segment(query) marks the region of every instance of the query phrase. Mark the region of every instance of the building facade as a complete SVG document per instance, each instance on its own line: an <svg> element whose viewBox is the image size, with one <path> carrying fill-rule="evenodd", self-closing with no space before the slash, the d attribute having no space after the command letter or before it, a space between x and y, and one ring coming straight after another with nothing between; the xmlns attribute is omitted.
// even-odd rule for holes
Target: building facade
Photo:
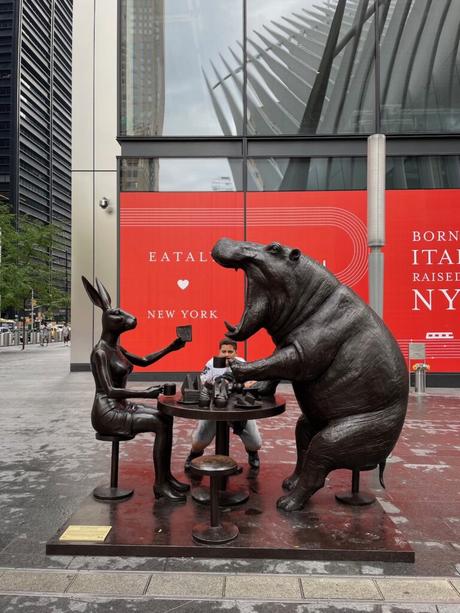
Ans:
<svg viewBox="0 0 460 613"><path fill-rule="evenodd" d="M0 197L18 216L21 212L42 223L56 223L62 230L55 244L54 262L63 279L70 266L71 222L71 105L72 21L73 0L45 0L41 2L30 0L0 0Z"/></svg>
<svg viewBox="0 0 460 613"><path fill-rule="evenodd" d="M456 206L460 192L460 114L459 45L460 7L452 0L198 0L188 3L175 0L83 0L76 11L75 41L81 52L76 54L74 83L80 102L74 110L74 197L74 266L73 305L75 336L71 368L87 368L90 348L97 332L99 313L93 313L80 285L78 272L106 282L125 308L135 311L140 325L126 342L139 353L172 337L175 325L193 323L197 349L157 367L157 376L197 369L224 331L223 320L239 316L244 299L242 279L232 281L213 264L208 254L214 240L224 235L261 242L276 240L299 247L328 266L338 277L367 299L366 191L367 137L382 132L387 140L386 180L387 220L384 317L398 340L411 368L410 342L424 344L434 384L460 384L460 218ZM261 335L245 347L249 360L269 350L269 340ZM104 197L111 203L105 210L98 205ZM92 104L82 106L85 94Z"/></svg>

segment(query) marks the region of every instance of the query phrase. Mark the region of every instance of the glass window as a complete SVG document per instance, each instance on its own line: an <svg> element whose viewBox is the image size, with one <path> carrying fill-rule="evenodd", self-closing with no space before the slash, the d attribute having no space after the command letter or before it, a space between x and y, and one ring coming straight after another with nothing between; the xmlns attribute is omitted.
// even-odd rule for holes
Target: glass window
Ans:
<svg viewBox="0 0 460 613"><path fill-rule="evenodd" d="M375 43L373 2L347 2L343 0L251 0L248 4L247 76L248 84L247 97L248 135L308 135L319 134L372 133L374 129L374 51Z"/></svg>
<svg viewBox="0 0 460 613"><path fill-rule="evenodd" d="M366 189L366 159L362 157L348 158L254 158L248 160L248 191L298 191L313 190L317 191L330 190L361 190Z"/></svg>
<svg viewBox="0 0 460 613"><path fill-rule="evenodd" d="M121 0L121 134L132 136L197 136L236 135L242 133L242 49L243 31L242 0L195 0L188 2L181 0Z"/></svg>
<svg viewBox="0 0 460 613"><path fill-rule="evenodd" d="M456 189L460 188L460 156L413 156L409 157L392 157L387 159L386 184L386 189Z"/></svg>
<svg viewBox="0 0 460 613"><path fill-rule="evenodd" d="M124 192L128 191L149 192L180 192L203 191L207 192L218 191L242 191L242 160L226 158L125 158L121 160L120 185L120 190Z"/></svg>
<svg viewBox="0 0 460 613"><path fill-rule="evenodd" d="M459 3L446 0L427 2L416 0L392 0L387 14L382 16L381 57L381 112L382 132L391 133L460 132L460 82L458 44L458 34L460 26Z"/></svg>
<svg viewBox="0 0 460 613"><path fill-rule="evenodd" d="M367 186L367 161L365 157L335 158L253 158L248 160L248 191L306 191L365 190ZM460 189L460 156L413 156L399 157L393 156L386 159L386 190L420 189Z"/></svg>

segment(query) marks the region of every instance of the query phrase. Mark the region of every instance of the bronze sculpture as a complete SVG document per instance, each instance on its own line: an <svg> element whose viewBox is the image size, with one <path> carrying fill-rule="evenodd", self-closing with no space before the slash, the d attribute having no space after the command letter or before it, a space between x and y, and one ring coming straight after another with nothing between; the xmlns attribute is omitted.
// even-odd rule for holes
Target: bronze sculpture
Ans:
<svg viewBox="0 0 460 613"><path fill-rule="evenodd" d="M385 463L400 434L406 413L408 397L408 374L404 359L395 340L381 319L350 289L342 284L324 267L298 250L275 243L268 245L222 239L213 247L212 256L216 262L224 267L244 270L247 280L247 297L245 311L238 326L227 325L229 338L240 341L247 339L263 327L267 329L277 347L272 356L252 362L233 362L231 368L237 381L290 379L302 413L296 427L297 463L293 473L282 485L291 492L277 500L278 507L287 511L300 510L309 498L323 486L328 472L338 468L361 469L379 465L382 486Z"/></svg>
<svg viewBox="0 0 460 613"><path fill-rule="evenodd" d="M136 327L137 321L134 316L118 308L112 308L110 295L100 281L96 279L96 288L83 276L83 284L93 304L102 309L102 334L91 354L91 367L96 387L91 419L94 429L101 435L134 435L145 432L155 432L153 458L155 473L154 494L157 499L163 497L175 501L182 502L186 500L184 493L189 489L188 485L180 482L171 475L171 457L173 430L173 417L163 414L155 408L131 402L130 398L157 398L162 391L162 386L153 386L143 390L126 388L127 379L134 365L145 366L152 364L171 352L182 348L187 342L177 337L171 344L159 351L143 357L132 354L120 345L119 338L122 333Z"/></svg>

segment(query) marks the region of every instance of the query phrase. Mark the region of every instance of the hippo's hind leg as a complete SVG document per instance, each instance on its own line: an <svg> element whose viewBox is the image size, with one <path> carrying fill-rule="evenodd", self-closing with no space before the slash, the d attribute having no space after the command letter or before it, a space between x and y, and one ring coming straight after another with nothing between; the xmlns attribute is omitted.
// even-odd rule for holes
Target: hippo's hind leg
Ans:
<svg viewBox="0 0 460 613"><path fill-rule="evenodd" d="M309 498L318 490L324 486L325 480L332 468L327 461L317 457L316 453L310 453L310 449L305 455L302 470L296 483L290 493L279 498L277 502L277 508L287 511L294 511L302 509Z"/></svg>
<svg viewBox="0 0 460 613"><path fill-rule="evenodd" d="M381 411L344 417L331 422L313 437L304 457L300 475L296 485L290 493L280 498L277 503L278 508L288 511L293 511L301 509L310 497L318 490L324 486L325 479L331 470L338 468L350 468L368 465L377 464L385 459L391 451L399 434L404 416L399 407L395 406Z"/></svg>
<svg viewBox="0 0 460 613"><path fill-rule="evenodd" d="M296 439L297 459L296 465L293 473L284 480L282 484L283 488L289 491L295 487L299 479L301 473L305 455L313 437L317 432L310 423L306 416L302 414L298 419L295 432Z"/></svg>

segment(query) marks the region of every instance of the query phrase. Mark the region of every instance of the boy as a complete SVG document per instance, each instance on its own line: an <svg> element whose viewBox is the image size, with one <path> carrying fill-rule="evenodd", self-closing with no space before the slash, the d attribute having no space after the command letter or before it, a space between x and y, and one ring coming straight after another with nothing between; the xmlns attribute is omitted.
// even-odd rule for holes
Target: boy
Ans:
<svg viewBox="0 0 460 613"><path fill-rule="evenodd" d="M193 459L202 456L205 448L211 443L216 433L216 422L211 420L199 420L198 424L192 435L192 445L191 450L184 464L184 469L187 473L190 469L190 464ZM258 451L261 447L262 442L260 434L255 420L248 420L245 424L244 429L236 432L240 437L248 454L248 462L252 469L257 469L261 466ZM225 374L232 373L228 365L224 368L215 368L213 365L213 357L206 364L200 376L202 384L208 383L213 384L216 378ZM219 357L224 357L228 360L233 359L244 361L243 359L237 356L237 342L224 338L219 343Z"/></svg>

